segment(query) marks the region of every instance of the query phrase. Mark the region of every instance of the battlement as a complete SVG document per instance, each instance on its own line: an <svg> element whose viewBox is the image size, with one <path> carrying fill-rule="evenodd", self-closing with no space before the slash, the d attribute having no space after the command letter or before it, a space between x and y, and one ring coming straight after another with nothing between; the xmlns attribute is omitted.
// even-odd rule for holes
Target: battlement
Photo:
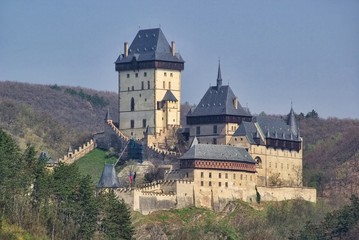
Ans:
<svg viewBox="0 0 359 240"><path fill-rule="evenodd" d="M94 148L95 150L95 143L92 139L85 143L77 149L76 149L73 151L68 151L67 155L64 155L64 157L59 159L58 161L59 163L62 162L67 164L71 164L75 162L77 160L93 150Z"/></svg>

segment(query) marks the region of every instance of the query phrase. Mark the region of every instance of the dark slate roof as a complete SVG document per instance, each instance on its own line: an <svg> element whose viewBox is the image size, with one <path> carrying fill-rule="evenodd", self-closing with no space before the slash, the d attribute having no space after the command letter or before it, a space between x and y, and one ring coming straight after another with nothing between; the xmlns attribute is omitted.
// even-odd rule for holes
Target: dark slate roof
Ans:
<svg viewBox="0 0 359 240"><path fill-rule="evenodd" d="M113 164L105 164L105 166L100 179L97 185L97 188L119 188L120 186L120 184Z"/></svg>
<svg viewBox="0 0 359 240"><path fill-rule="evenodd" d="M170 90L167 90L166 94L165 95L162 100L163 101L173 101L177 102L178 101L177 99L174 95Z"/></svg>
<svg viewBox="0 0 359 240"><path fill-rule="evenodd" d="M193 116L223 115L248 116L252 116L243 109L243 108L238 101L238 107L236 110L234 106L234 101L236 98L232 90L228 85L224 85L219 87L215 86L210 87L202 98L200 102L194 110L186 115L190 117Z"/></svg>
<svg viewBox="0 0 359 240"><path fill-rule="evenodd" d="M159 27L154 29L145 29L138 32L129 48L128 55L126 58L122 53L119 57L116 62L116 64L121 63L127 63L131 62L134 58L138 61L156 61L179 62L183 63L184 62L180 54L176 53L174 57L171 52L171 47L168 42L161 29Z"/></svg>
<svg viewBox="0 0 359 240"><path fill-rule="evenodd" d="M258 130L255 125L257 122L260 131L262 132L265 138L288 140L300 141L301 140L298 127L295 132L292 132L292 127L285 122L284 119L274 117L262 116L258 116L253 118L251 122L242 122L241 126L238 128L234 134L234 136L247 136L250 142L250 143L254 143L254 138L259 135Z"/></svg>
<svg viewBox="0 0 359 240"><path fill-rule="evenodd" d="M291 108L288 119L287 123L290 127L293 134L296 135L298 134L298 130L295 118L295 116L293 108L291 106Z"/></svg>
<svg viewBox="0 0 359 240"><path fill-rule="evenodd" d="M197 159L210 160L231 161L235 161L251 163L256 163L249 154L244 148L236 147L225 145L202 144L195 144L179 159Z"/></svg>
<svg viewBox="0 0 359 240"><path fill-rule="evenodd" d="M253 122L246 122L244 121L236 131L233 135L234 136L244 136L248 138L249 143L254 144L255 142L253 138L256 137L257 133L257 130Z"/></svg>

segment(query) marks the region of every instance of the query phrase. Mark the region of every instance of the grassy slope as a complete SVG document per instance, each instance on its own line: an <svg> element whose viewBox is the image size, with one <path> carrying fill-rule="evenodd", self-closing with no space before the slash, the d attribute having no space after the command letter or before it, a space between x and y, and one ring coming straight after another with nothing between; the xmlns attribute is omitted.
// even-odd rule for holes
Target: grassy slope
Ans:
<svg viewBox="0 0 359 240"><path fill-rule="evenodd" d="M87 154L76 162L75 164L79 167L80 172L85 175L90 175L93 180L93 181L96 185L100 179L104 165L107 163L113 163L117 160L116 159L115 157L107 158L106 156L106 152L99 149L94 149L94 150Z"/></svg>

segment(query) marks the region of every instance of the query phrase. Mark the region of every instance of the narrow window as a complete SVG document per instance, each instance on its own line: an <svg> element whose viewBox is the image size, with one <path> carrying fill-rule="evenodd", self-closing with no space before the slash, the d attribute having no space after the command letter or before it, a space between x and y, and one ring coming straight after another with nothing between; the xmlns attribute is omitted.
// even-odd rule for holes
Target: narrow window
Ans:
<svg viewBox="0 0 359 240"><path fill-rule="evenodd" d="M228 182L225 182L225 186L227 189L228 185Z"/></svg>
<svg viewBox="0 0 359 240"><path fill-rule="evenodd" d="M221 187L221 182L220 183L219 181L218 186Z"/></svg>
<svg viewBox="0 0 359 240"><path fill-rule="evenodd" d="M204 185L202 180L201 182L201 186L203 186Z"/></svg>
<svg viewBox="0 0 359 240"><path fill-rule="evenodd" d="M127 74L127 78L130 78L130 74Z"/></svg>
<svg viewBox="0 0 359 240"><path fill-rule="evenodd" d="M171 82L169 82L169 89L171 89Z"/></svg>
<svg viewBox="0 0 359 240"><path fill-rule="evenodd" d="M209 182L209 186L212 186L212 184L210 180Z"/></svg>
<svg viewBox="0 0 359 240"><path fill-rule="evenodd" d="M165 78L167 75L167 73L165 71L164 74Z"/></svg>
<svg viewBox="0 0 359 240"><path fill-rule="evenodd" d="M214 125L213 128L213 133L216 134L217 134L217 125Z"/></svg>
<svg viewBox="0 0 359 240"><path fill-rule="evenodd" d="M150 81L148 81L147 84L148 89L150 89Z"/></svg>
<svg viewBox="0 0 359 240"><path fill-rule="evenodd" d="M134 91L134 86L132 86L132 91Z"/></svg>
<svg viewBox="0 0 359 240"><path fill-rule="evenodd" d="M137 74L136 72L135 77L138 78L138 73Z"/></svg>
<svg viewBox="0 0 359 240"><path fill-rule="evenodd" d="M210 174L209 172L209 178L213 177L212 176L211 172Z"/></svg>
<svg viewBox="0 0 359 240"><path fill-rule="evenodd" d="M144 72L144 77L148 76L147 75L147 72Z"/></svg>
<svg viewBox="0 0 359 240"><path fill-rule="evenodd" d="M146 119L143 119L143 123L142 121L143 125L143 126L141 127L146 128L147 123L146 125Z"/></svg>
<svg viewBox="0 0 359 240"><path fill-rule="evenodd" d="M196 127L196 135L200 135L200 127L198 127L200 126Z"/></svg>
<svg viewBox="0 0 359 240"><path fill-rule="evenodd" d="M233 179L235 180L236 179L236 175L234 173L233 175Z"/></svg>
<svg viewBox="0 0 359 240"><path fill-rule="evenodd" d="M131 123L131 127L133 130L134 126L134 120L131 120L130 125Z"/></svg>
<svg viewBox="0 0 359 240"><path fill-rule="evenodd" d="M163 89L165 89L165 81L163 81Z"/></svg>
<svg viewBox="0 0 359 240"><path fill-rule="evenodd" d="M130 105L131 111L134 111L135 106L135 102L133 96L131 99L131 107Z"/></svg>
<svg viewBox="0 0 359 240"><path fill-rule="evenodd" d="M244 179L243 178L242 173L240 176L240 180Z"/></svg>
<svg viewBox="0 0 359 240"><path fill-rule="evenodd" d="M170 73L170 77L173 77L173 73Z"/></svg>
<svg viewBox="0 0 359 240"><path fill-rule="evenodd" d="M218 177L221 178L221 173L220 174L219 172Z"/></svg>
<svg viewBox="0 0 359 240"><path fill-rule="evenodd" d="M204 173L202 171L201 173L201 178L205 177L204 176Z"/></svg>
<svg viewBox="0 0 359 240"><path fill-rule="evenodd" d="M228 173L225 173L225 178L228 179Z"/></svg>
<svg viewBox="0 0 359 240"><path fill-rule="evenodd" d="M213 138L212 141L213 144L217 144L217 139L215 138Z"/></svg>
<svg viewBox="0 0 359 240"><path fill-rule="evenodd" d="M142 80L141 84L141 88L143 91L144 87L144 82Z"/></svg>

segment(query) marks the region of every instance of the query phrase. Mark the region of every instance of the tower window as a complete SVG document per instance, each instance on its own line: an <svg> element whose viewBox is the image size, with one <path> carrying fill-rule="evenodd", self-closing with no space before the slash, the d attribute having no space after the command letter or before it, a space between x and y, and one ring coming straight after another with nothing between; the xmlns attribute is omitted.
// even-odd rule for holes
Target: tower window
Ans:
<svg viewBox="0 0 359 240"><path fill-rule="evenodd" d="M135 77L137 78L138 77L138 73L135 73Z"/></svg>
<svg viewBox="0 0 359 240"><path fill-rule="evenodd" d="M150 81L148 81L147 83L148 87L147 85L148 89L150 89Z"/></svg>
<svg viewBox="0 0 359 240"><path fill-rule="evenodd" d="M169 82L169 89L171 89L171 82Z"/></svg>
<svg viewBox="0 0 359 240"><path fill-rule="evenodd" d="M200 126L199 126L197 127L196 128L196 135L200 135Z"/></svg>
<svg viewBox="0 0 359 240"><path fill-rule="evenodd" d="M217 132L217 125L214 125L213 128L213 133L216 134Z"/></svg>
<svg viewBox="0 0 359 240"><path fill-rule="evenodd" d="M218 186L221 187L221 182L220 183L219 181Z"/></svg>
<svg viewBox="0 0 359 240"><path fill-rule="evenodd" d="M228 187L228 182L225 182L225 187Z"/></svg>
<svg viewBox="0 0 359 240"><path fill-rule="evenodd" d="M147 75L147 72L144 72L144 77L148 76Z"/></svg>
<svg viewBox="0 0 359 240"><path fill-rule="evenodd" d="M134 91L134 86L132 86L132 91Z"/></svg>
<svg viewBox="0 0 359 240"><path fill-rule="evenodd" d="M225 173L225 178L228 179L228 173Z"/></svg>
<svg viewBox="0 0 359 240"><path fill-rule="evenodd" d="M221 178L221 173L220 174L219 172L218 177Z"/></svg>
<svg viewBox="0 0 359 240"><path fill-rule="evenodd" d="M163 87L165 90L165 81L163 81Z"/></svg>
<svg viewBox="0 0 359 240"><path fill-rule="evenodd" d="M142 80L141 84L141 88L143 91L144 87L144 82Z"/></svg>
<svg viewBox="0 0 359 240"><path fill-rule="evenodd" d="M131 105L130 108L131 106L131 111L134 111L135 105L134 99L132 96L131 101Z"/></svg>
<svg viewBox="0 0 359 240"><path fill-rule="evenodd" d="M131 120L130 125L131 123L131 127L133 130L134 126L134 120Z"/></svg>
<svg viewBox="0 0 359 240"><path fill-rule="evenodd" d="M203 178L204 174L205 173L201 172L201 178Z"/></svg>
<svg viewBox="0 0 359 240"><path fill-rule="evenodd" d="M130 74L127 74L127 78L130 78Z"/></svg>
<svg viewBox="0 0 359 240"><path fill-rule="evenodd" d="M141 127L146 128L147 123L146 125L146 119L143 119L142 124L143 122L143 126Z"/></svg>
<svg viewBox="0 0 359 240"><path fill-rule="evenodd" d="M209 186L212 186L212 182L210 180L209 182Z"/></svg>
<svg viewBox="0 0 359 240"><path fill-rule="evenodd" d="M209 176L210 179L212 177L212 173L210 171Z"/></svg>
<svg viewBox="0 0 359 240"><path fill-rule="evenodd" d="M170 73L170 77L173 77L173 73Z"/></svg>
<svg viewBox="0 0 359 240"><path fill-rule="evenodd" d="M165 71L164 74L165 78L167 75L167 73Z"/></svg>
<svg viewBox="0 0 359 240"><path fill-rule="evenodd" d="M201 186L203 186L204 185L202 180L201 182Z"/></svg>

